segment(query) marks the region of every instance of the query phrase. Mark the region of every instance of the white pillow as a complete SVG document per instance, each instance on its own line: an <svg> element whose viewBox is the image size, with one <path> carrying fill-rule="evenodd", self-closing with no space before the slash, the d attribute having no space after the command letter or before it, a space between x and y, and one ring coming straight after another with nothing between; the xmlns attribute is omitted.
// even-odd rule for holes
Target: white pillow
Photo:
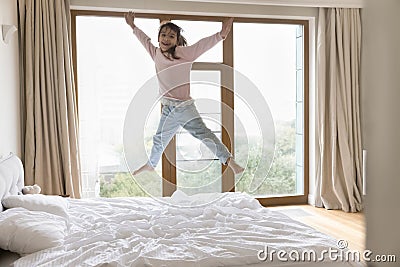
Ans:
<svg viewBox="0 0 400 267"><path fill-rule="evenodd" d="M68 201L60 196L52 196L37 194L33 194L29 195L11 195L3 198L2 203L5 208L14 208L21 207L33 211L42 211L50 213L56 215L64 217L66 219L68 219Z"/></svg>
<svg viewBox="0 0 400 267"><path fill-rule="evenodd" d="M37 211L30 211L23 208L13 208L0 213L0 248L14 252L15 252L21 255L29 254L34 252L63 244L67 229L64 220L60 220L60 217L49 213Z"/></svg>

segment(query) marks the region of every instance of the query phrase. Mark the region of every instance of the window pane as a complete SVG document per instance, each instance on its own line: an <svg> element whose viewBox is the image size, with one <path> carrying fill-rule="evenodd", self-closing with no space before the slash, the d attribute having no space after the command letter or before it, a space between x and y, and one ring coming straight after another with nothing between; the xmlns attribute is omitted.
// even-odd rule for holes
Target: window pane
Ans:
<svg viewBox="0 0 400 267"><path fill-rule="evenodd" d="M210 149L209 149L199 140L190 135L186 130L182 129L176 134L177 176L177 187L188 194L211 192L221 192L221 164ZM206 126L212 130L221 141L221 108L220 71L200 71L192 70L191 75L191 95L196 101L196 106Z"/></svg>
<svg viewBox="0 0 400 267"><path fill-rule="evenodd" d="M177 161L177 175L180 179L177 179L177 189L182 191L190 195L198 193L205 193L220 192L222 191L221 174L221 166L220 162L216 160L212 161L204 161L197 160L193 161ZM214 175L218 173L220 175Z"/></svg>
<svg viewBox="0 0 400 267"><path fill-rule="evenodd" d="M77 16L77 61L79 112L81 156L83 187L83 197L145 195L128 172L124 160L122 134L126 112L131 100L139 88L149 79L155 75L154 63L143 47L133 34L131 29L126 24L123 18L118 18L83 16ZM135 23L152 38L153 42L157 40L157 33L160 22L156 19L142 19L136 18ZM145 180L153 185L149 188L154 188L153 194L161 196L161 179L154 177ZM100 192L95 192L96 182L101 184ZM146 139L150 139L153 132L147 134ZM157 123L158 118L153 116L153 120ZM157 172L161 173L160 166Z"/></svg>
<svg viewBox="0 0 400 267"><path fill-rule="evenodd" d="M293 194L298 193L296 187L296 138L295 134L296 114L296 58L300 58L296 51L296 37L298 25L261 24L255 23L234 23L234 48L235 70L248 77L257 87L269 105L275 124L275 149L274 158L271 167L260 161L260 148L257 152L257 142L262 141L260 134L249 135L249 157L246 171L237 183L236 191L244 191L259 197ZM244 139L238 133L235 126L235 155L239 161L247 161L241 158L240 149L247 145ZM248 185L253 178L262 181L257 190L249 190ZM240 120L248 132L256 132L256 124L250 125L247 120ZM239 97L235 95L235 114L244 113L243 108L236 104L241 101ZM256 169L261 170L261 177L253 177Z"/></svg>

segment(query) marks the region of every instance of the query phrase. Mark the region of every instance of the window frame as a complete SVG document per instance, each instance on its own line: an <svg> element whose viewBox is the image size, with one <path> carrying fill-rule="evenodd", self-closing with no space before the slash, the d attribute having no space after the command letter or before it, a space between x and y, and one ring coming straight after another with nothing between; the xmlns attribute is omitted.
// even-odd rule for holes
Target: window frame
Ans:
<svg viewBox="0 0 400 267"><path fill-rule="evenodd" d="M250 23L279 24L290 24L303 25L303 177L304 187L303 194L298 195L278 196L274 196L256 199L264 206L296 204L307 204L309 191L309 20L293 19L251 18L237 17L233 22ZM74 70L74 78L76 94L75 104L77 109L77 113L79 118L78 93L77 56L76 29L76 16L120 17L124 17L124 12L108 11L76 10L71 10L71 28L72 58ZM176 170L173 166L177 162L168 162L167 157L170 161L176 159L176 151L175 149L176 141L174 136L162 157L162 173L163 179L162 186L163 196L170 196L176 189ZM135 13L136 18L149 18L158 19L161 21L174 19L179 20L206 21L223 21L226 17L216 16L209 16L173 14ZM234 145L234 140L229 140L229 136L234 137L234 125L232 112L222 112L221 122L224 126L222 129L222 142L227 146L228 150L233 151ZM234 24L231 31L223 43L223 64L234 68L233 45ZM222 164L222 192L235 191L235 180L233 172ZM227 88L221 87L221 102L234 111L234 93ZM231 81L233 89L233 75L228 79L228 85Z"/></svg>

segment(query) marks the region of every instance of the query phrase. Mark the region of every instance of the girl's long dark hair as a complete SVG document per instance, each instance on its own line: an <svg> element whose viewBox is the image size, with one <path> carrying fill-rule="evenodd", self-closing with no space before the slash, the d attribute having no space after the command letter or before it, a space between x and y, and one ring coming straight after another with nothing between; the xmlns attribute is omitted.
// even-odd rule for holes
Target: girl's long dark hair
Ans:
<svg viewBox="0 0 400 267"><path fill-rule="evenodd" d="M167 23L161 25L159 29L158 36L158 40L160 37L161 32L164 28L168 28L173 31L176 32L177 38L177 45L180 46L187 46L187 40L181 34L182 28L171 22L167 22ZM176 56L176 50L175 52L176 46L174 46L169 49L166 52L172 56L172 58L177 59L179 59L180 58Z"/></svg>

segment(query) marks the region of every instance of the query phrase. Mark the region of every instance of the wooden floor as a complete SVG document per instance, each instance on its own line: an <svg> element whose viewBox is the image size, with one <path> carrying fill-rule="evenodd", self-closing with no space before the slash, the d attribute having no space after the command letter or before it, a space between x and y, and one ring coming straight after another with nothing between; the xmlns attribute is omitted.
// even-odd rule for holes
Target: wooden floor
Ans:
<svg viewBox="0 0 400 267"><path fill-rule="evenodd" d="M348 247L352 250L363 251L365 248L365 235L366 231L365 224L365 218L363 212L353 213L348 213L338 210L327 210L323 208L319 208L309 205L297 205L295 206L289 206L269 207L270 209L277 210L292 218L308 225L318 230L339 240L344 240L348 242Z"/></svg>

